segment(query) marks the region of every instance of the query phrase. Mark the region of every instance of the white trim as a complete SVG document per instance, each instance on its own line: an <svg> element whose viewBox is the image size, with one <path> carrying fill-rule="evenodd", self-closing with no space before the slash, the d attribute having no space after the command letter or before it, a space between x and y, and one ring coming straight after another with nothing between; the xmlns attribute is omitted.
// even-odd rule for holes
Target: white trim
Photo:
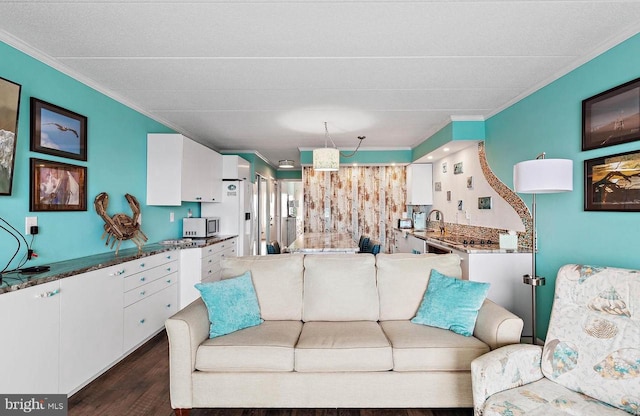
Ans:
<svg viewBox="0 0 640 416"><path fill-rule="evenodd" d="M453 115L450 117L451 121L485 121L485 117L480 115Z"/></svg>

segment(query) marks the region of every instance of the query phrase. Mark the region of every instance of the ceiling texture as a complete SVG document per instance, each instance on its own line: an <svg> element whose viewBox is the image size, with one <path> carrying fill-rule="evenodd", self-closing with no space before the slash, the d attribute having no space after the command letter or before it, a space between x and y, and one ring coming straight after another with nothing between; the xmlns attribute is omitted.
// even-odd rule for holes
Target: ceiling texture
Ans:
<svg viewBox="0 0 640 416"><path fill-rule="evenodd" d="M321 0L187 1L12 1L0 1L0 39L199 142L221 151L256 151L276 167L279 159L299 160L299 150L325 146L324 121L337 147L347 150L357 146L357 136L366 136L362 149L409 149L424 141L454 117L479 116L487 118L627 38L640 31L640 0L462 1L413 1L395 0L341 1Z"/></svg>

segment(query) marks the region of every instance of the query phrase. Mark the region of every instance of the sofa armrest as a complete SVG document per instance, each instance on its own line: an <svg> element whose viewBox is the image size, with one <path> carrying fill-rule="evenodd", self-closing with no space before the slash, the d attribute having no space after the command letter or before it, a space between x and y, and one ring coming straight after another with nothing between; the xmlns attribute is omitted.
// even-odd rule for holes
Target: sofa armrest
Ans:
<svg viewBox="0 0 640 416"><path fill-rule="evenodd" d="M170 384L170 394L172 408L192 408L192 373L195 369L196 352L199 346L209 335L210 324L206 307L203 301L199 298L165 321L165 325L169 342Z"/></svg>
<svg viewBox="0 0 640 416"><path fill-rule="evenodd" d="M496 393L540 380L543 376L541 369L542 346L520 344L502 347L481 356L472 361L471 366L473 400L474 404L474 414L478 416L482 415L485 402L487 398Z"/></svg>
<svg viewBox="0 0 640 416"><path fill-rule="evenodd" d="M520 343L521 334L524 324L523 320L511 312L491 301L486 299L479 311L473 335L487 344L492 350L507 345Z"/></svg>

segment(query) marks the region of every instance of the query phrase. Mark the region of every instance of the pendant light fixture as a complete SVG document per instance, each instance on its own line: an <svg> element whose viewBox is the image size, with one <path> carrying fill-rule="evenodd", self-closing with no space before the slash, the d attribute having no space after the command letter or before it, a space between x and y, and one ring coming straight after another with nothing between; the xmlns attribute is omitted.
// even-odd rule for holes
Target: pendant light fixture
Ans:
<svg viewBox="0 0 640 416"><path fill-rule="evenodd" d="M313 169L319 171L337 171L339 168L340 156L347 158L354 156L358 150L362 142L367 136L358 136L359 142L357 147L352 153L347 155L342 153L336 148L335 144L329 134L328 129L327 122L324 122L325 132L325 148L318 148L313 150ZM329 148L328 143L330 140L333 147Z"/></svg>

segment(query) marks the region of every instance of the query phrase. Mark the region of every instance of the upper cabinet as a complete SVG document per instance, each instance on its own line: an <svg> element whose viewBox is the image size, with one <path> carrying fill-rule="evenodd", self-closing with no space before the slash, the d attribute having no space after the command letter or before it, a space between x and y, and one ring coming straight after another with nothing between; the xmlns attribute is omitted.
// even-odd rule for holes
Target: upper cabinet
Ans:
<svg viewBox="0 0 640 416"><path fill-rule="evenodd" d="M213 150L179 134L148 134L147 141L147 205L181 205L181 201L198 202L220 202L222 194L222 155Z"/></svg>
<svg viewBox="0 0 640 416"><path fill-rule="evenodd" d="M432 169L432 164L412 164L407 166L406 170L407 190L407 205L433 205L433 192Z"/></svg>

